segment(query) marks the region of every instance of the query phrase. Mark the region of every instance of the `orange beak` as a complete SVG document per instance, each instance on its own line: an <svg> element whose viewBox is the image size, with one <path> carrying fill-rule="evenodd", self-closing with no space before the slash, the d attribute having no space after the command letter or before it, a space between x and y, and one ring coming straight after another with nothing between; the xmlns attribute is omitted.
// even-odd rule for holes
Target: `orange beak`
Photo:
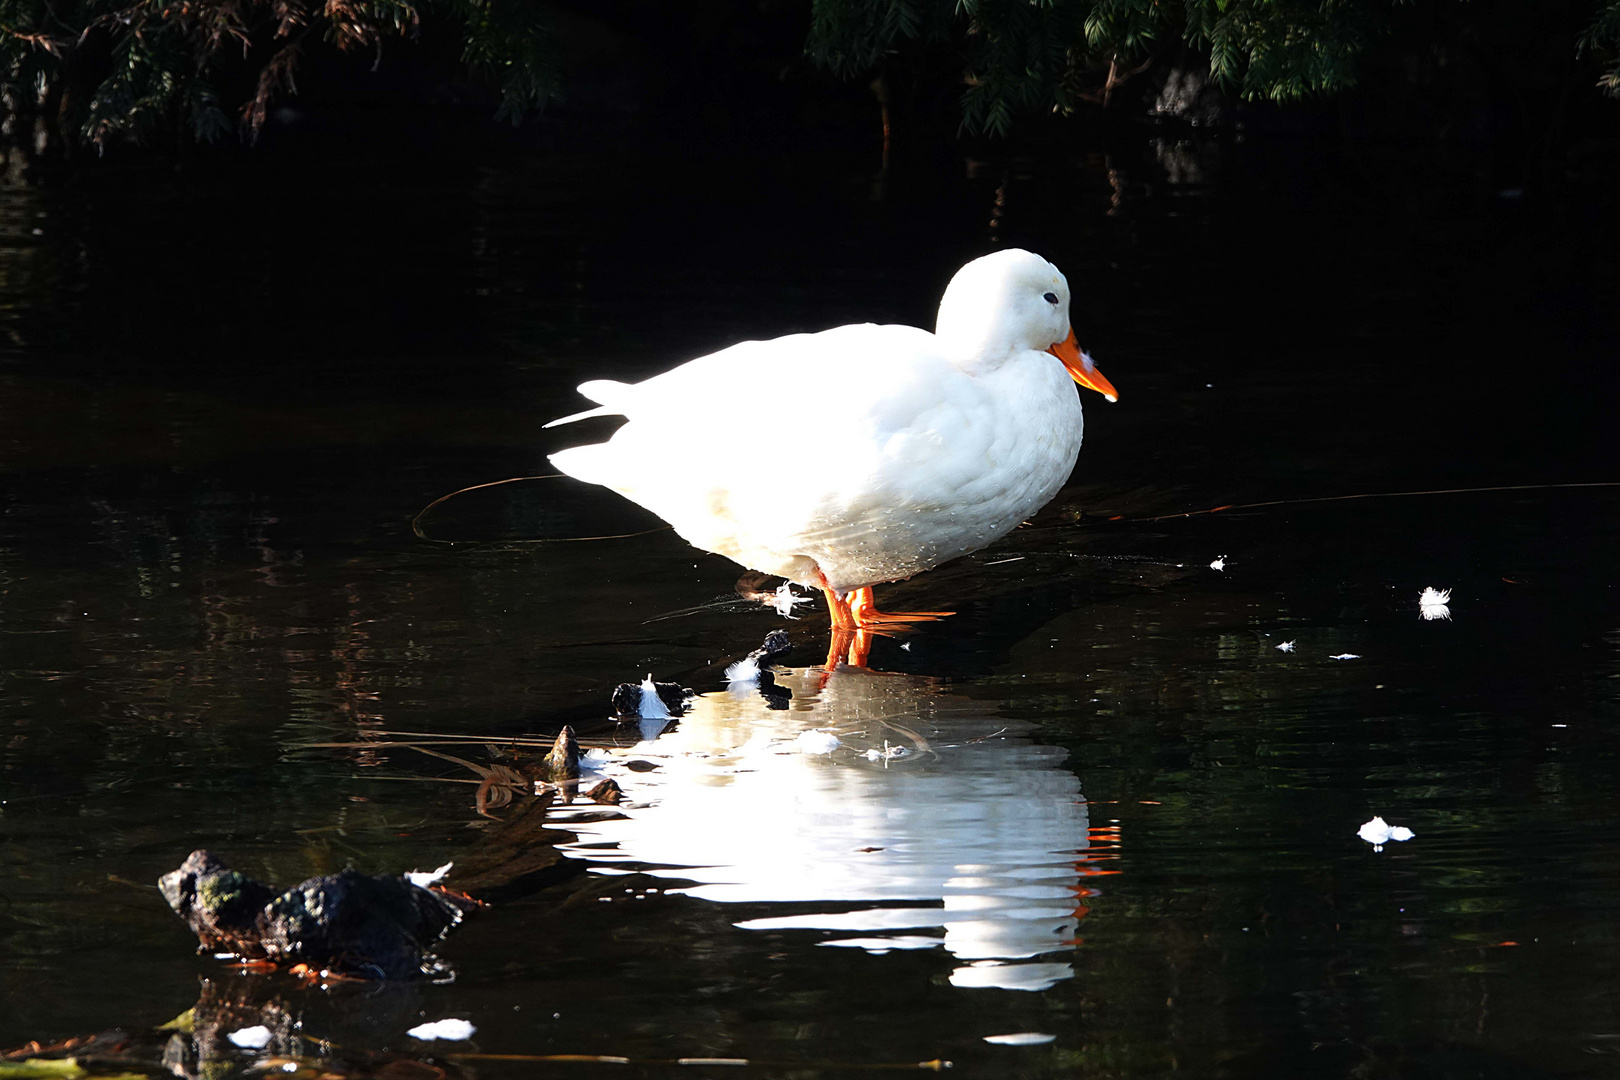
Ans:
<svg viewBox="0 0 1620 1080"><path fill-rule="evenodd" d="M1111 402L1118 401L1119 394L1107 378L1099 371L1089 355L1078 347L1072 327L1064 342L1054 344L1047 350L1061 361L1068 372L1077 383L1101 393Z"/></svg>

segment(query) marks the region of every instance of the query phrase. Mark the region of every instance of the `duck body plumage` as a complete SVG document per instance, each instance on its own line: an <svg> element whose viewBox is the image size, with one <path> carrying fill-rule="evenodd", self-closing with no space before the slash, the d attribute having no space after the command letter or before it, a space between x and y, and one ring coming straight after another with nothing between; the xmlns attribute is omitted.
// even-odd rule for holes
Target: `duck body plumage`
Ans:
<svg viewBox="0 0 1620 1080"><path fill-rule="evenodd" d="M862 324L737 344L635 384L598 379L578 389L600 407L552 422L552 426L602 414L628 418L607 442L560 451L549 458L562 473L612 489L660 516L694 546L732 558L744 566L825 590L830 598L911 575L987 546L1046 504L1070 477L1081 446L1084 422L1076 381L1114 397L1112 386L1073 341L1067 280L1050 262L1024 250L1006 250L975 260L956 273L942 298L935 332L899 325Z"/></svg>
<svg viewBox="0 0 1620 1080"><path fill-rule="evenodd" d="M840 592L906 577L991 544L1052 499L1076 465L1084 422L1077 390L1061 362L1048 353L1027 350L985 370L965 371L929 332L908 326L863 324L737 344L636 384L601 381L582 385L581 392L629 420L607 442L560 451L549 459L563 473L613 489L666 520L689 543L760 571L812 586L826 585Z"/></svg>

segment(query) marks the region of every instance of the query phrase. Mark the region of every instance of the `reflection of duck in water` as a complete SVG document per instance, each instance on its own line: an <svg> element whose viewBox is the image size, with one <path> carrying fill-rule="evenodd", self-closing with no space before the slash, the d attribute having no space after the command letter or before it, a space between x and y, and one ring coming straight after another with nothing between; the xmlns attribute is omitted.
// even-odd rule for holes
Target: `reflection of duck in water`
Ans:
<svg viewBox="0 0 1620 1080"><path fill-rule="evenodd" d="M1076 343L1069 319L1070 291L1064 276L1046 259L1014 248L977 259L958 271L942 298L935 333L904 326L864 324L735 345L634 385L595 379L579 389L600 406L551 424L604 415L629 418L608 442L560 451L550 459L565 474L613 489L664 518L689 542L751 568L823 590L836 630L844 634L935 617L939 612L882 613L873 606L872 585L905 578L993 543L1050 500L1071 475L1081 443L1084 418L1071 379L1115 399L1118 393ZM776 410L718 411L742 388L774 389L814 412L816 438L786 438Z"/></svg>
<svg viewBox="0 0 1620 1080"><path fill-rule="evenodd" d="M1067 962L1035 959L1071 947L1096 852L1089 850L1087 808L1063 750L1026 741L1031 725L992 717L974 703L939 692L927 679L846 669L786 669L777 680L794 693L789 710L772 710L762 697L703 694L675 727L628 755L657 762L660 769L640 773L605 762L630 799L625 819L579 822L581 848L592 860L653 864L650 874L697 883L682 892L716 902L822 904L811 913L744 921L742 927L834 931L825 943L878 950L942 946L964 963L951 976L956 985L1041 989L1073 974ZM826 753L804 753L799 737L808 730L835 736L840 744Z"/></svg>

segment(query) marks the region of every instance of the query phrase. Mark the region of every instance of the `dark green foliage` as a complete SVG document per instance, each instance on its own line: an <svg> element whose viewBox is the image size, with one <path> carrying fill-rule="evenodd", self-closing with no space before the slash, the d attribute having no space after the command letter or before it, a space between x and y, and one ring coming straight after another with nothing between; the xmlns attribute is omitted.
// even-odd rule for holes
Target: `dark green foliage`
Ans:
<svg viewBox="0 0 1620 1080"><path fill-rule="evenodd" d="M1357 81L1357 59L1402 19L1400 0L960 0L814 0L809 55L827 69L850 77L881 66L886 56L914 44L950 43L959 52L967 88L961 99L964 130L1005 135L1016 114L1047 110L1070 113L1084 101L1105 101L1119 79L1161 49L1190 47L1207 56L1211 75L1224 87L1244 98L1283 102L1345 90ZM1601 83L1612 93L1620 92L1620 0L1608 0L1596 10L1579 48L1603 55L1611 64Z"/></svg>
<svg viewBox="0 0 1620 1080"><path fill-rule="evenodd" d="M556 94L557 61L553 41L537 4L522 2L497 3L492 0L451 0L451 6L458 9L466 25L466 43L463 58L472 69L499 84L502 99L496 116L516 124L530 111L539 109Z"/></svg>
<svg viewBox="0 0 1620 1080"><path fill-rule="evenodd" d="M516 122L556 94L555 58L545 24L532 0L55 0L0 0L0 96L14 134L19 120L41 119L64 140L104 146L123 136L143 137L160 128L188 130L197 140L212 141L238 130L250 139L258 133L276 96L296 91L296 71L310 48L324 45L380 63L383 40L416 38L424 18L452 22L462 27L467 66L500 89L499 117ZM252 91L228 109L218 88L245 72L250 76Z"/></svg>
<svg viewBox="0 0 1620 1080"><path fill-rule="evenodd" d="M1599 84L1609 96L1620 97L1620 0L1609 0L1598 11L1593 21L1581 37L1580 46L1582 52L1600 56L1607 65L1599 80Z"/></svg>

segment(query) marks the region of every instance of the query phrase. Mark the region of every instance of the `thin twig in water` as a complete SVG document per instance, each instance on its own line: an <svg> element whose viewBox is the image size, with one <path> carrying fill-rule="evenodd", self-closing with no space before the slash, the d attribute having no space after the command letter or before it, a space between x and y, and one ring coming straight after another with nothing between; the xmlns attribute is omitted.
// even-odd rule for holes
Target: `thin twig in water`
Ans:
<svg viewBox="0 0 1620 1080"><path fill-rule="evenodd" d="M449 1061L491 1061L585 1063L650 1066L750 1066L780 1069L784 1068L805 1069L921 1070L938 1072L952 1067L952 1062L941 1059L918 1062L816 1062L812 1061L782 1062L741 1058L696 1057L672 1059L642 1059L614 1055L568 1054L539 1055L519 1054L468 1053L445 1055Z"/></svg>
<svg viewBox="0 0 1620 1080"><path fill-rule="evenodd" d="M878 724L890 728L911 740L917 748L918 752L930 754L934 753L928 741L911 729L889 720L879 719Z"/></svg>
<svg viewBox="0 0 1620 1080"><path fill-rule="evenodd" d="M421 526L422 519L437 506L457 495L476 490L517 482L560 478L565 474L546 474L542 475L515 477L468 486L439 497L428 504L413 517L411 523L412 531L418 538L431 543L454 546L470 541L439 540L427 537ZM632 533L582 537L544 538L524 540L508 540L500 542L507 544L526 544L572 542L630 538L670 529L669 524Z"/></svg>
<svg viewBox="0 0 1620 1080"><path fill-rule="evenodd" d="M1607 482L1589 482L1515 485L1370 493L1266 501L1246 504L1228 504L1211 508L1143 518L1111 518L1107 520L1141 523L1148 523L1235 510L1248 510L1282 506L1344 501L1437 495L1471 494L1505 492L1620 487L1620 481Z"/></svg>

